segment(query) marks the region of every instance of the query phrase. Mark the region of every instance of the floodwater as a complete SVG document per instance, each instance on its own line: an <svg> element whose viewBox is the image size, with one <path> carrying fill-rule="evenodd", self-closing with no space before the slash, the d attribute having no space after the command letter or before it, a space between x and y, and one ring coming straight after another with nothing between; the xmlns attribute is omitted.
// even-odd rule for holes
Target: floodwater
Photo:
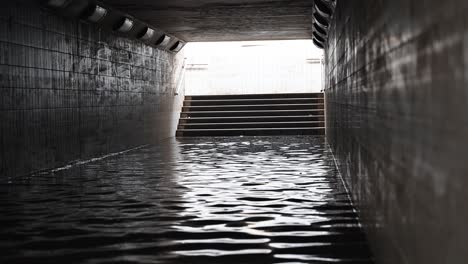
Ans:
<svg viewBox="0 0 468 264"><path fill-rule="evenodd" d="M232 263L372 263L366 240L323 138L303 137L259 137L205 138L170 140L157 147L148 147L58 172L17 179L11 182L1 182L0 190L0 263Z"/></svg>

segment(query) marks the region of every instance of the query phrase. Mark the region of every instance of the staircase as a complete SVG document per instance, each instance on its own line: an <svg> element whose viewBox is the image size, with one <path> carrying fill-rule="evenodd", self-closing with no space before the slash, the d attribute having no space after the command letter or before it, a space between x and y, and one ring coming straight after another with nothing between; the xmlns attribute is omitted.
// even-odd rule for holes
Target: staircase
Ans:
<svg viewBox="0 0 468 264"><path fill-rule="evenodd" d="M324 98L322 93L309 93L307 94L273 94L251 95L226 95L204 96L186 96L177 132L177 137L227 136L256 136L279 135L325 135L324 114Z"/></svg>

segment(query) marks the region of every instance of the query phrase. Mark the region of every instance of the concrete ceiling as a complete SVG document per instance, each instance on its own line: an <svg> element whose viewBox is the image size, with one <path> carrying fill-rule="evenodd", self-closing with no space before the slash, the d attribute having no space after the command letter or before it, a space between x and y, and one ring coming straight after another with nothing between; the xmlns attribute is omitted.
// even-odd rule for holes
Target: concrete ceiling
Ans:
<svg viewBox="0 0 468 264"><path fill-rule="evenodd" d="M103 2L167 32L172 34L186 41L226 41L304 39L311 39L312 33L312 0L104 0Z"/></svg>

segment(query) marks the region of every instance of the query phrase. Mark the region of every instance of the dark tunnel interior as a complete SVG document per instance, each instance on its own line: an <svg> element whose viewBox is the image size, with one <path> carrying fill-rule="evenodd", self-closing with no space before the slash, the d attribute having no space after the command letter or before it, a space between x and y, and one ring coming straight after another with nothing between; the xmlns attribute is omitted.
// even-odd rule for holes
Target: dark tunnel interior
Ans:
<svg viewBox="0 0 468 264"><path fill-rule="evenodd" d="M163 0L19 0L3 2L0 10L0 263L9 263L413 263L417 264L466 263L468 258L467 161L468 116L464 110L468 102L468 1L368 0ZM297 94L285 91L279 95L193 96L180 89L185 64L184 46L197 42L257 41L263 40L307 40L323 51L323 93Z"/></svg>

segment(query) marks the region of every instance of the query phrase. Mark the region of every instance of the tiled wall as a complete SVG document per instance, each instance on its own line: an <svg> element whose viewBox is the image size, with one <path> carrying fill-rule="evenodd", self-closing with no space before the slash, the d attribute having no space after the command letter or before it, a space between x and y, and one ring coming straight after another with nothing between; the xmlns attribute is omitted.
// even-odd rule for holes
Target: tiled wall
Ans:
<svg viewBox="0 0 468 264"><path fill-rule="evenodd" d="M328 137L336 156L342 173L360 210L379 263L408 263L441 264L467 263L468 227L468 190L468 113L468 1L462 0L437 1L401 0L392 1L356 0L339 0L326 51L326 86Z"/></svg>
<svg viewBox="0 0 468 264"><path fill-rule="evenodd" d="M36 1L21 0L3 3L0 12L0 150L1 156L0 171L1 179L26 174L40 170L62 166L76 160L84 160L154 142L174 135L181 98L173 95L182 54L175 55L146 46L139 42L115 36L92 25L77 21L64 19L38 6Z"/></svg>

